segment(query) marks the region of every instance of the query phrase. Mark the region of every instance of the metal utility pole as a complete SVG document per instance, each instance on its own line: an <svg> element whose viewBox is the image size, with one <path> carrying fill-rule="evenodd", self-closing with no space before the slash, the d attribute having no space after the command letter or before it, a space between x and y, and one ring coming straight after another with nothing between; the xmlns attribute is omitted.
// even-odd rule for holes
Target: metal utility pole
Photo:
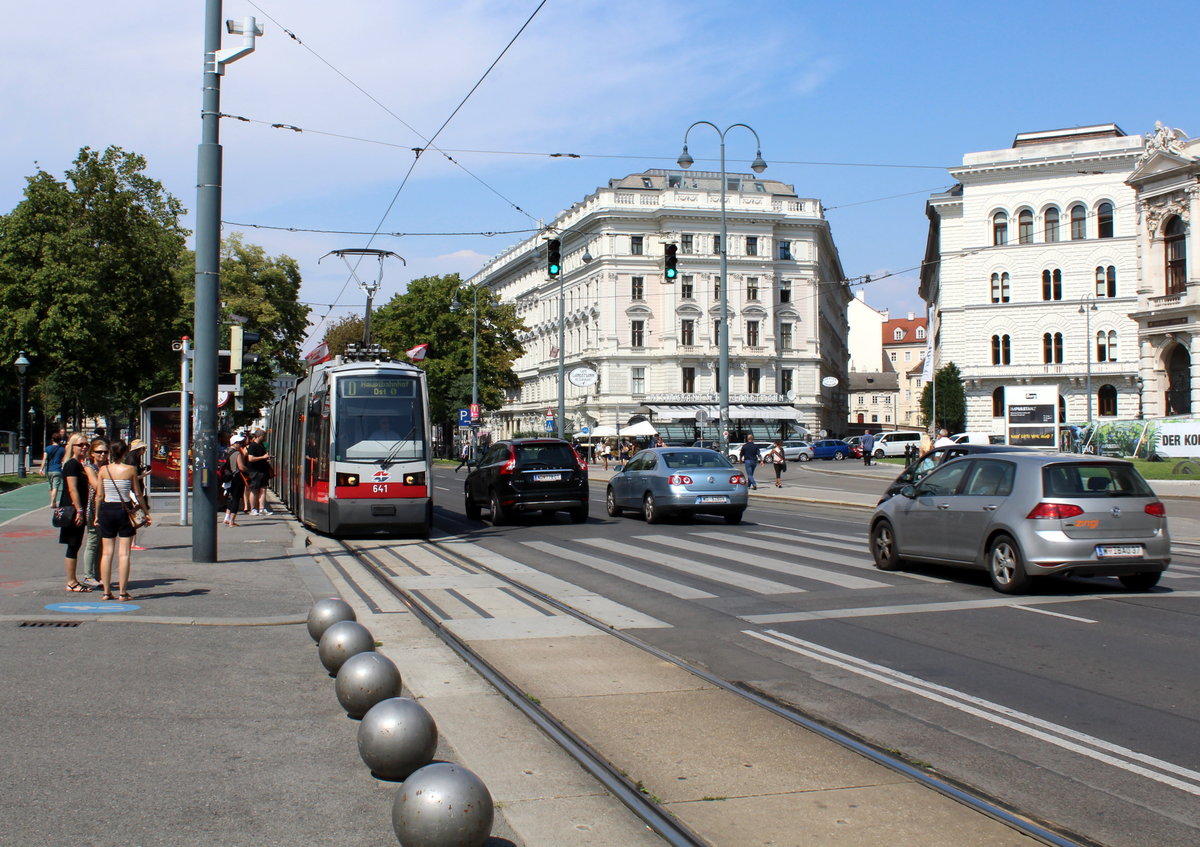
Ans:
<svg viewBox="0 0 1200 847"><path fill-rule="evenodd" d="M216 522L218 486L216 480L218 356L222 150L219 140L220 102L220 81L226 65L254 51L254 38L262 32L253 18L226 22L229 32L243 35L242 46L235 50L221 50L222 0L205 0L202 113L202 138L198 151L195 259L196 263L194 321L194 376L195 426L192 455L194 495L193 511L192 558L193 562L217 562L217 535ZM189 460L186 455L180 458L184 464Z"/></svg>

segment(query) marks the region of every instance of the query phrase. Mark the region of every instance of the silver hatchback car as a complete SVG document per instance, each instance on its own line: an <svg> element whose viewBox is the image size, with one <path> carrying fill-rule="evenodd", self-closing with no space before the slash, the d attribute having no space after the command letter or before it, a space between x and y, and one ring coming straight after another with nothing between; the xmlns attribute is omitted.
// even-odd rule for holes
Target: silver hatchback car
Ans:
<svg viewBox="0 0 1200 847"><path fill-rule="evenodd" d="M657 523L670 514L720 514L728 524L739 524L748 503L746 477L724 456L717 451L701 448L680 448L665 447L642 450L612 476L607 486L606 503L608 516L620 516L625 509L640 511L647 523Z"/></svg>
<svg viewBox="0 0 1200 847"><path fill-rule="evenodd" d="M1010 594L1028 592L1033 577L1046 575L1115 576L1130 590L1152 589L1170 562L1170 544L1164 505L1131 463L1119 460L1033 452L974 454L951 460L876 507L870 522L870 547L877 568L895 570L910 560L986 569L996 590Z"/></svg>

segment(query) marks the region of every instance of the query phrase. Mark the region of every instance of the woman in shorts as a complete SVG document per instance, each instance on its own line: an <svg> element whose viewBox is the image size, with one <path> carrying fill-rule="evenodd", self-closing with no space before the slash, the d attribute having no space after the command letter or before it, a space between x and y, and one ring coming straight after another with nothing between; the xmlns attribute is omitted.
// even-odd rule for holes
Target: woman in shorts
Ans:
<svg viewBox="0 0 1200 847"><path fill-rule="evenodd" d="M77 579L78 556L85 537L86 512L89 490L88 479L82 461L88 443L82 434L72 434L68 440L66 447L66 459L63 464L63 487L58 506L73 506L75 510L74 522L60 528L60 543L66 544L65 563L67 592L85 593L92 590Z"/></svg>
<svg viewBox="0 0 1200 847"><path fill-rule="evenodd" d="M113 556L117 555L119 566L118 590L117 599L123 602L134 599L128 590L131 561L131 551L135 530L129 518L125 503L136 497L139 503L145 504L136 467L124 463L128 447L123 441L115 441L109 448L109 463L99 471L100 482L96 522L102 543L100 567L100 578L104 601L114 599L110 587Z"/></svg>

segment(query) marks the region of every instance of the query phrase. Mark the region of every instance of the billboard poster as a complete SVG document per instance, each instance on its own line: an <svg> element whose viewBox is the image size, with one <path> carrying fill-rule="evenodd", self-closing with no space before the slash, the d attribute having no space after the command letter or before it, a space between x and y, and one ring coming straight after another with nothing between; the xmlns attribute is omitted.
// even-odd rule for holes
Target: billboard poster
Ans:
<svg viewBox="0 0 1200 847"><path fill-rule="evenodd" d="M1005 386L1005 416L1007 432L1007 443L1014 446L1033 448L1057 449L1060 437L1058 416L1059 398L1058 387L1054 385L1031 386L1027 385Z"/></svg>
<svg viewBox="0 0 1200 847"><path fill-rule="evenodd" d="M1159 456L1174 458L1185 458L1200 457L1200 418L1166 419L1160 424L1154 436L1157 440L1154 450Z"/></svg>
<svg viewBox="0 0 1200 847"><path fill-rule="evenodd" d="M150 490L156 491L178 490L180 479L180 446L181 434L180 411L176 409L149 409L149 419L150 475Z"/></svg>

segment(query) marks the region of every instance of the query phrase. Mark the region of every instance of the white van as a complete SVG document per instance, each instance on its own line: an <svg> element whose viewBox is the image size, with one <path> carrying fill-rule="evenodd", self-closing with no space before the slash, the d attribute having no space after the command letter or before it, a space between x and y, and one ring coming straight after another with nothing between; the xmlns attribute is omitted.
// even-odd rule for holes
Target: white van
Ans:
<svg viewBox="0 0 1200 847"><path fill-rule="evenodd" d="M922 433L916 432L889 431L876 437L872 455L877 458L881 458L885 456L896 457L904 457L905 449L913 446L920 447L922 437Z"/></svg>
<svg viewBox="0 0 1200 847"><path fill-rule="evenodd" d="M995 435L979 432L964 432L951 436L951 440L957 444L979 444L983 445L994 444L1004 444L1004 437L1001 435Z"/></svg>

